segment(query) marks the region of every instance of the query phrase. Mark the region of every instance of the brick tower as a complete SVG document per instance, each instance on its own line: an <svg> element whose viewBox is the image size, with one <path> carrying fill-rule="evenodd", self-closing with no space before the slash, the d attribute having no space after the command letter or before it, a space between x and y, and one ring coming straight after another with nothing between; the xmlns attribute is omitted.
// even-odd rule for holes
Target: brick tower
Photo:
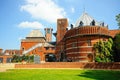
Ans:
<svg viewBox="0 0 120 80"><path fill-rule="evenodd" d="M52 40L52 33L53 29L51 28L45 28L44 31L45 29L45 34L46 40L47 42L51 42Z"/></svg>
<svg viewBox="0 0 120 80"><path fill-rule="evenodd" d="M64 19L58 19L57 22L57 36L56 34L57 43L62 39L63 39L64 36L66 32L66 30L68 26L68 22L66 18L62 18Z"/></svg>

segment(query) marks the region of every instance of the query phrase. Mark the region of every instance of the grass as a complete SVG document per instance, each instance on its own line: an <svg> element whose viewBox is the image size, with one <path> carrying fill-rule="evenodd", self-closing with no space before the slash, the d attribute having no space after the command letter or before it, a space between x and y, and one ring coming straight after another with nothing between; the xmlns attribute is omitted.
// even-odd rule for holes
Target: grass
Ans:
<svg viewBox="0 0 120 80"><path fill-rule="evenodd" d="M5 72L0 72L0 80L120 80L120 71L116 71L104 70L78 70L62 69L14 69L12 70L8 70Z"/></svg>

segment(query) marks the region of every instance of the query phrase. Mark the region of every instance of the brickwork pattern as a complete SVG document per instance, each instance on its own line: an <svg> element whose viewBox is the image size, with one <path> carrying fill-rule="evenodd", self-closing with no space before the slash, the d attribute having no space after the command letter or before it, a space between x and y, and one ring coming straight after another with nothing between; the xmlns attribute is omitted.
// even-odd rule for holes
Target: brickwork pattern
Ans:
<svg viewBox="0 0 120 80"><path fill-rule="evenodd" d="M33 64L17 64L16 63L15 68L69 68L73 69L71 68L75 69L73 68L86 69L105 69L108 70L106 69L110 70L108 69L120 70L120 62L110 63L99 63L95 62L97 63L91 62L92 63L78 62L51 62L49 63L48 61L47 63Z"/></svg>

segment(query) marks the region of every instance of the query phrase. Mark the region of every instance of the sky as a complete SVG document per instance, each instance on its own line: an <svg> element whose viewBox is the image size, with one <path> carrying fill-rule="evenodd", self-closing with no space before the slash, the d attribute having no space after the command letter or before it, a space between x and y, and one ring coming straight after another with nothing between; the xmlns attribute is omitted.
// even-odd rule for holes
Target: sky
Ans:
<svg viewBox="0 0 120 80"><path fill-rule="evenodd" d="M53 32L56 32L56 22L58 18L67 18L69 22L69 26L71 24L75 24L77 20L81 15L84 11L94 18L94 19L98 21L102 21L108 24L109 29L118 29L117 21L115 20L115 16L120 13L120 0L0 0L0 48L4 49L20 49L21 39L23 39L34 29L40 29L44 36L44 28L48 27L52 27L53 28ZM55 37L53 37L53 41L55 41Z"/></svg>

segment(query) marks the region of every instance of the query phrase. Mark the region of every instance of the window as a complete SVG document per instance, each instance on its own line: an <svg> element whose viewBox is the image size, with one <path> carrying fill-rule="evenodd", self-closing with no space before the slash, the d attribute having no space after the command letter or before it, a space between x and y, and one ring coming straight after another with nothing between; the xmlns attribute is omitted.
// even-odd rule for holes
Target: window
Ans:
<svg viewBox="0 0 120 80"><path fill-rule="evenodd" d="M73 24L69 25L71 26L71 29L73 29Z"/></svg>
<svg viewBox="0 0 120 80"><path fill-rule="evenodd" d="M82 26L83 26L83 22L81 21L80 20L79 27Z"/></svg>
<svg viewBox="0 0 120 80"><path fill-rule="evenodd" d="M26 49L22 48L23 51Z"/></svg>
<svg viewBox="0 0 120 80"><path fill-rule="evenodd" d="M104 22L100 24L102 25L100 26L104 26Z"/></svg>
<svg viewBox="0 0 120 80"><path fill-rule="evenodd" d="M9 63L11 63L12 58L7 58L6 62Z"/></svg>
<svg viewBox="0 0 120 80"><path fill-rule="evenodd" d="M49 47L46 47L46 50L49 50Z"/></svg>
<svg viewBox="0 0 120 80"><path fill-rule="evenodd" d="M95 26L95 21L93 20L90 25L93 26Z"/></svg>
<svg viewBox="0 0 120 80"><path fill-rule="evenodd" d="M3 63L3 58L0 58L0 63Z"/></svg>
<svg viewBox="0 0 120 80"><path fill-rule="evenodd" d="M89 46L91 46L91 40L87 40L88 47Z"/></svg>

